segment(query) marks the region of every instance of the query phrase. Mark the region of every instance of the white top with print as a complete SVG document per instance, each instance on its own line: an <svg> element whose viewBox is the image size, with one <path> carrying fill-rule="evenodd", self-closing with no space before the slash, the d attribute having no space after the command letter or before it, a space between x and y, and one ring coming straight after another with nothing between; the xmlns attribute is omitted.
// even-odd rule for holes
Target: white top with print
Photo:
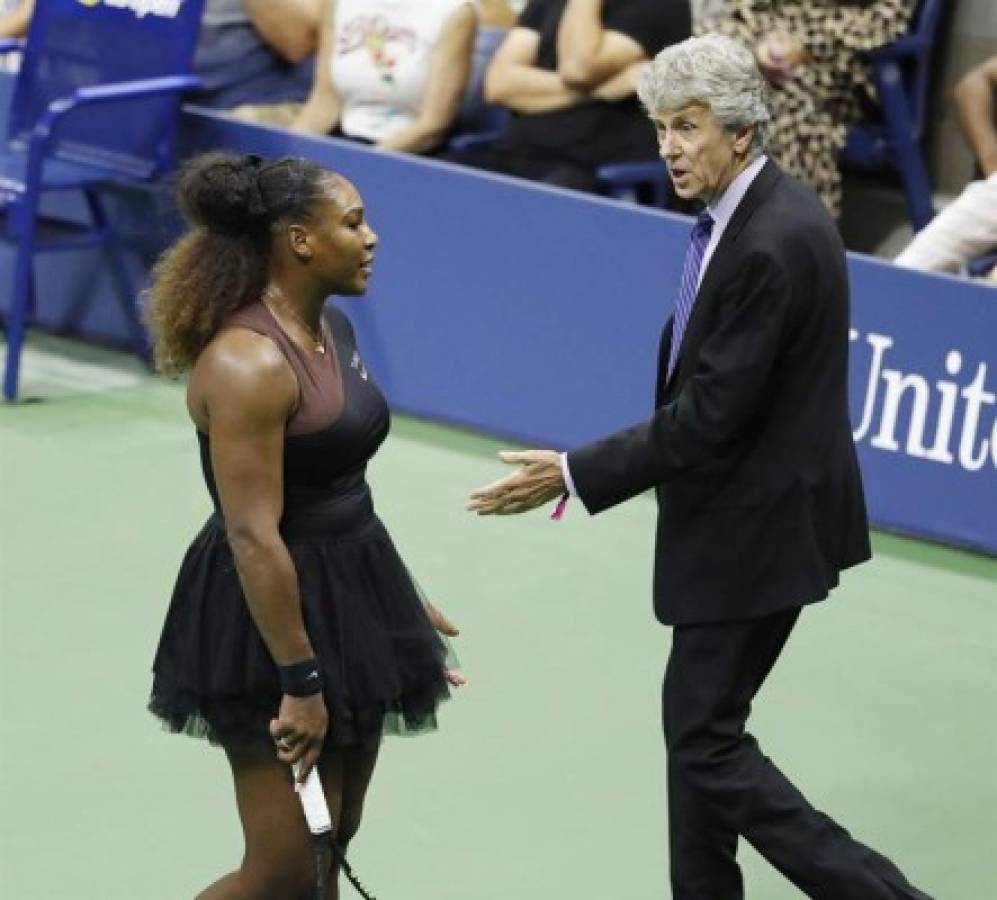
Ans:
<svg viewBox="0 0 997 900"><path fill-rule="evenodd" d="M410 124L419 114L427 84L431 55L446 22L453 12L469 0L337 0L331 58L332 82L343 103L340 125L345 135L377 141Z"/></svg>

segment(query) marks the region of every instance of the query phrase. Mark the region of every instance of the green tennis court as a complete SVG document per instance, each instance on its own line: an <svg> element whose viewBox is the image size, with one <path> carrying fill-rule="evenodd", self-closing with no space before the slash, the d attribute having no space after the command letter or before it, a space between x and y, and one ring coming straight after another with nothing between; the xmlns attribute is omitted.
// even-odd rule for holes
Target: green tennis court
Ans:
<svg viewBox="0 0 997 900"><path fill-rule="evenodd" d="M649 900L668 896L663 759L657 699L670 633L656 624L649 608L653 503L643 499L591 520L577 504L556 526L541 515L479 521L463 510L467 491L502 474L496 441L400 417L370 473L376 501L403 554L431 597L464 628L458 647L472 684L444 709L438 735L387 741L352 856L356 870L380 900L569 900ZM37 336L24 369L24 395L41 394L45 401L0 408L0 761L0 896L14 900L186 899L239 860L242 847L222 753L192 739L164 734L145 709L151 659L179 558L209 510L180 384L147 377L123 356ZM833 602L807 611L755 707L753 730L769 754L824 808L857 835L896 860L912 880L940 900L993 900L997 890L997 560L878 534L875 561L848 574ZM751 899L784 900L802 896L747 848L742 851Z"/></svg>

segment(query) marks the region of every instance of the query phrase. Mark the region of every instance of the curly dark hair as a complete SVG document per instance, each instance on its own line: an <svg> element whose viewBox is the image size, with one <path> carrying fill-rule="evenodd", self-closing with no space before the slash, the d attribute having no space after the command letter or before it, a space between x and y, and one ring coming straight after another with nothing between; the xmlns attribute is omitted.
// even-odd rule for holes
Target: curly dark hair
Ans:
<svg viewBox="0 0 997 900"><path fill-rule="evenodd" d="M268 163L256 155L242 156L210 152L191 159L180 172L178 195L180 209L192 229L164 252L152 269L152 284L146 295L146 318L152 332L156 369L167 374L178 374L190 368L226 318L237 309L259 299L268 279L273 229L283 218L294 217L307 222L312 205L323 195L322 183L335 174L311 161L289 156Z"/></svg>

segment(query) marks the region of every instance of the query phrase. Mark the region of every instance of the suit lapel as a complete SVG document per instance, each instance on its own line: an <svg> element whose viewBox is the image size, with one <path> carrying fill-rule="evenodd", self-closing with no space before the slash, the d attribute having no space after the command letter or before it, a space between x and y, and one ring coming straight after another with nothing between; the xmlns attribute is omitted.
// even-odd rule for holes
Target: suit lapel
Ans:
<svg viewBox="0 0 997 900"><path fill-rule="evenodd" d="M664 325L659 343L657 373L655 392L655 408L662 406L666 387L665 381L668 357L674 326L674 316L670 316Z"/></svg>
<svg viewBox="0 0 997 900"><path fill-rule="evenodd" d="M694 305L685 332L671 381L658 391L658 397L670 395L680 381L683 368L699 342L699 331L708 317L704 309L708 307L725 280L725 275L730 263L730 251L746 224L772 188L782 178L782 172L774 162L768 160L751 184L727 225L712 255L699 287ZM664 381L665 373L661 360L668 357L659 355L659 385Z"/></svg>

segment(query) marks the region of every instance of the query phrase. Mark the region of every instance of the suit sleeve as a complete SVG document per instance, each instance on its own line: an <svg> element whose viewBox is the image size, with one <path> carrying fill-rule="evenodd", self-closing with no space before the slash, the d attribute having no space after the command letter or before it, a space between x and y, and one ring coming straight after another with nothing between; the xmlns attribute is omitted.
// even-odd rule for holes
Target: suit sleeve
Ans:
<svg viewBox="0 0 997 900"><path fill-rule="evenodd" d="M791 309L791 288L789 278L776 260L757 254L744 262L739 280L728 289L712 333L701 345L695 370L673 401L660 409L647 421L570 452L567 461L578 495L590 513L596 514L673 478L707 468L721 450L763 407L770 378L785 345Z"/></svg>

